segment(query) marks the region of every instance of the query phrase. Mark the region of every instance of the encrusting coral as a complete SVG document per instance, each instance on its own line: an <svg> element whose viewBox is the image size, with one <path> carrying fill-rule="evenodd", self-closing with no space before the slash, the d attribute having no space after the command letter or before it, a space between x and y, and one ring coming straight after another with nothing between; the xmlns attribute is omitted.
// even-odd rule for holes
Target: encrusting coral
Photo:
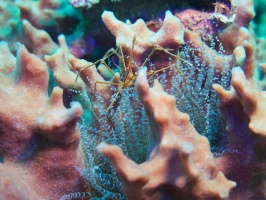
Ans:
<svg viewBox="0 0 266 200"><path fill-rule="evenodd" d="M52 10L41 10L42 17L36 19L26 3L24 6L21 0L16 3L27 17L29 21L23 19L22 24L27 38L26 47L20 44L15 57L9 50L8 43L0 42L0 198L13 200L22 199L70 199L74 198L103 199L243 199L265 199L265 158L266 130L263 123L265 118L264 113L266 95L262 90L265 86L263 77L265 53L262 40L258 47L251 29L248 25L254 16L253 0L235 0L225 4L217 2L215 11L219 18L211 18L209 14L191 10L179 13L166 12L164 20L145 23L141 18L134 23L118 21L112 12L106 11L102 14L102 19L106 26L115 37L117 49L110 50L100 61L92 62L77 58L81 55L68 47L66 37L59 34L57 45L44 30L38 30L34 26L42 29L46 26L39 21L43 16L57 23L59 13ZM202 20L207 16L218 27L210 32L202 27L210 23L201 20L194 24L184 18L190 13ZM42 6L49 9L54 9L50 1L39 1L34 3L35 8ZM126 84L127 77L132 78L130 84ZM59 1L54 4L60 7L63 1ZM224 19L229 23L221 24L220 19Z"/></svg>

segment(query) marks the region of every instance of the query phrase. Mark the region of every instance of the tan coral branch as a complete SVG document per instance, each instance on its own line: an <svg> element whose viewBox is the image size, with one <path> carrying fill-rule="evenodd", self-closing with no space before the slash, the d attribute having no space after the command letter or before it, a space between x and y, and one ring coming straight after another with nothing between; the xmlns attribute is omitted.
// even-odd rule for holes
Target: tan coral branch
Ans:
<svg viewBox="0 0 266 200"><path fill-rule="evenodd" d="M175 98L164 92L162 86L156 80L153 88L149 88L146 73L146 69L142 69L138 77L137 86L140 98L144 105L149 118L153 133L148 160L142 164L138 165L124 155L121 149L117 146L101 143L98 148L99 152L109 157L118 173L123 183L123 189L127 198L131 200L136 199L180 199L224 199L228 197L229 192L237 183L229 181L224 177L223 173L217 170L211 153L208 140L204 137L199 135L189 121L189 116L177 110L175 106Z"/></svg>

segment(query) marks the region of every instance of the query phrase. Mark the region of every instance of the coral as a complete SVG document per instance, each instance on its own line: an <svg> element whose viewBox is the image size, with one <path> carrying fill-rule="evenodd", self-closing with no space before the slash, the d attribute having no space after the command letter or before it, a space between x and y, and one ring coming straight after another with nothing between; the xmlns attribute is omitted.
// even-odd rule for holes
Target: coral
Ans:
<svg viewBox="0 0 266 200"><path fill-rule="evenodd" d="M235 12L236 6L230 2L229 3L229 4L221 2L217 2L214 4L215 8L213 12L206 12L206 13L192 9L188 9L180 11L175 12L175 15L181 20L182 24L183 27L192 31L195 31L202 34L210 34L212 35L223 30L227 27L234 23L235 17L236 16Z"/></svg>
<svg viewBox="0 0 266 200"><path fill-rule="evenodd" d="M139 68L146 59L154 46L158 45L164 48L171 48L176 53L184 42L183 38L190 42L180 50L180 54L185 58L196 65L199 70L202 66L202 72L195 73L196 69L186 62L182 63L176 58L162 51L156 52L146 64L149 69L156 70L169 65L178 61L178 68L171 69L168 75L162 74L158 76L163 83L164 87L177 96L180 101L176 104L184 110L187 110L193 118L194 125L212 140L217 139L212 130L219 131L219 117L218 113L210 110L219 108L214 104L217 98L211 89L212 83L221 83L226 86L229 79L227 76L232 64L230 64L232 58L224 56L211 47L206 46L198 35L187 31L184 38L182 29L177 29L176 27L181 27L179 20L168 11L165 18L161 29L156 33L151 31L145 26L144 22L140 20L133 24L125 24L116 19L112 13L108 12L104 12L102 16L104 21L111 31L117 38L117 46L122 48L126 64L128 66L128 56L132 53L134 61L132 67L133 73L138 72ZM144 161L139 155L146 155L145 148L148 142L146 138L150 133L148 121L146 116L143 111L134 91L129 88L123 89L119 101L119 105L115 104L108 118L108 122L102 134L102 140L114 144L119 144L129 157L139 163ZM96 192L95 195L99 193L106 198L111 196L110 191L106 190L109 186L103 181L113 182L114 187L112 197L118 198L115 193L119 191L117 180L113 174L112 169L106 168L106 165L100 165L98 169L106 178L104 179L95 173L95 166L99 162L104 163L108 163L108 161L96 154L91 148L95 145L92 141L98 141L94 134L103 128L101 126L104 122L105 114L104 112L110 103L111 96L115 93L110 85L103 85L97 89L98 93L93 104L93 108L100 120L100 125L97 121L93 123L93 129L89 128L88 133L84 133L84 149L86 153L88 164L83 174L87 181L91 183ZM96 71L95 65L82 71L81 77L87 85L89 94L93 94L94 84L97 81L105 81ZM79 70L92 64L85 61L76 59L70 55L69 61L74 69ZM192 88L202 87L205 83L205 87L193 93L189 92ZM104 76L104 67L100 64L98 67L100 73ZM132 150L135 149L138 144L139 154L132 154ZM144 130L146 130L140 142L138 134ZM178 34L166 35L169 31L176 31ZM189 57L192 51L200 57ZM215 79L213 74L220 74L221 79ZM135 34L136 42L132 50L132 42ZM201 106L206 107L205 113L199 110ZM205 120L204 124L198 120ZM125 144L124 141L132 141ZM116 80L112 78L111 83ZM211 91L211 98L208 97ZM198 81L193 82L193 78ZM135 144L132 149L131 144ZM195 38L193 41L189 38ZM134 141L138 141L137 145ZM181 37L174 37L177 35Z"/></svg>
<svg viewBox="0 0 266 200"><path fill-rule="evenodd" d="M151 124L152 132L150 144L151 145L148 159L143 164L138 165L126 157L118 146L113 146L101 143L98 148L99 152L110 158L115 168L123 183L123 188L127 199L224 199L228 197L229 192L236 184L226 179L222 173L217 171L207 138L199 135L191 124L188 115L177 110L175 104L175 98L164 92L162 87L156 79L153 88L149 88L146 73L146 68L140 70L140 72L136 83L140 99L143 103Z"/></svg>
<svg viewBox="0 0 266 200"><path fill-rule="evenodd" d="M215 90L218 92L219 96L221 112L226 125L225 128L228 133L230 144L227 148L236 152L236 154L232 153L226 153L217 160L218 165L223 169L228 178L235 180L238 184L238 190L233 192L230 197L233 199L247 199L251 198L258 199L263 199L266 197L265 190L265 157L264 153L265 145L265 131L262 122L264 116L263 109L265 102L264 91L261 91L257 85L253 75L254 73L254 65L253 48L250 42L245 41L244 46L243 45L244 51L236 50L235 55L237 57L245 57L244 63L241 67L237 67L232 70L232 77L231 84L232 86L229 91L224 90L220 85L214 85ZM232 173L232 169L237 169L237 173Z"/></svg>
<svg viewBox="0 0 266 200"><path fill-rule="evenodd" d="M0 9L0 28L1 26L0 33L0 39L6 38L11 39L10 35L12 35L13 38L15 36L14 33L14 32L20 29L20 24L19 26L20 20L20 10L14 5L13 5L12 1L3 1L5 2L1 2Z"/></svg>
<svg viewBox="0 0 266 200"><path fill-rule="evenodd" d="M4 40L9 42L9 47L13 53L18 48L16 44L18 41L28 46L27 39L24 34L22 27L22 20L27 20L33 25L38 28L45 29L52 37L56 38L60 34L65 34L67 39L68 44L71 51L76 57L81 57L91 52L94 47L94 39L86 32L85 28L85 24L88 23L84 18L81 11L76 10L65 0L39 0L35 1L29 0L10 0L1 2L0 9L0 14L1 18L0 25L1 28L0 33L0 39Z"/></svg>
<svg viewBox="0 0 266 200"><path fill-rule="evenodd" d="M136 39L133 51L133 58L134 62L133 71L137 71L144 61L147 54L154 46L158 46L166 48L171 48L173 53L177 51L184 42L183 39L184 32L181 28L181 25L179 19L173 16L170 11L166 12L164 21L163 25L159 31L155 33L149 30L145 24L144 20L139 19L133 24L127 24L117 20L112 12L107 12L107 11L102 14L102 18L107 27L110 31L116 38L116 44L118 47L121 46L125 55L130 55L131 48L134 35L135 35ZM173 61L166 60L169 55L166 54L167 58L161 58L161 60L152 60L155 69L159 69L169 65L175 62L175 57L172 57ZM168 34L169 32L174 34ZM131 40L127 39L131 37ZM162 63L164 61L167 63Z"/></svg>
<svg viewBox="0 0 266 200"><path fill-rule="evenodd" d="M13 0L8 0L4 1L1 1L0 8L0 41L4 40L5 41L9 43L9 47L13 53L14 52L15 52L18 47L17 43L19 39L23 37L22 28L22 24L20 20L20 9L15 5L14 4Z"/></svg>
<svg viewBox="0 0 266 200"><path fill-rule="evenodd" d="M182 32L180 20L167 11L162 27L156 33L149 30L140 19L133 24L126 24L119 21L110 13L105 12L102 16L104 21L111 31L116 37L117 46L121 46L125 55L129 55L131 48L129 41L123 38L133 38L134 33L136 36L136 43L134 47L133 55L134 59L133 72L136 72L145 60L154 45L158 45L164 48L169 48L176 52L189 62L182 62L177 58L164 53L157 52L146 64L150 69L155 70L161 69L162 67L170 65L178 61L178 68L170 70L169 75L164 75L160 76L161 81L166 89L180 100L177 103L181 110L190 114L194 126L204 135L215 135L213 131L220 131L217 117L219 118L216 103L217 96L211 89L212 83L221 83L224 87L228 87L229 77L230 79L229 71L232 66L232 57L223 55L223 49L217 52L214 46L208 46L201 39L199 34L189 31ZM175 34L167 35L168 31L175 32ZM201 106L206 107L205 111L201 110ZM136 30L142 30L141 32ZM193 90L196 92L191 92Z"/></svg>
<svg viewBox="0 0 266 200"><path fill-rule="evenodd" d="M11 39L0 43L0 189L1 197L7 199L111 199L265 199L265 145L266 131L264 126L265 88L265 60L264 39L256 40L256 36L250 23L254 16L253 1L202 1L200 6L193 1L179 3L156 1L156 9L151 3L135 1L131 9L122 9L118 12L103 11L102 20L107 29L100 26L98 15L92 16L97 12L101 13L102 7L94 4L92 9L75 9L65 0L15 1L8 1L18 13L14 17L26 18L17 23L18 37L13 37L11 32ZM94 47L107 49L116 43L116 49L111 49L99 60L88 54ZM173 8L165 12L165 17L157 13L173 5L181 6L180 10ZM6 9L0 15L7 19L12 18L10 10ZM106 8L115 7L114 3L101 1L106 3ZM121 1L118 6L131 5L127 1ZM13 50L18 47L16 57ZM142 15L146 17L134 21ZM90 1L83 1L83 6ZM77 1L69 1L76 5ZM151 5L145 10L145 5Z"/></svg>
<svg viewBox="0 0 266 200"><path fill-rule="evenodd" d="M150 131L147 117L144 112L142 105L139 101L133 88L123 89L118 104L115 104L110 113L107 125L103 127L105 116L104 112L110 103L111 96L116 93L116 89L108 85L101 85L97 90L97 94L93 104L93 108L100 120L100 124L96 119L92 127L88 127L88 133L84 132L84 150L87 157L88 164L83 174L87 181L91 183L96 192L95 195L99 193L106 198L111 196L110 192L106 189L111 187L106 184L106 180L113 183L113 198L120 196L115 196L119 191L118 179L113 175L113 169L101 164L98 169L102 175L95 174L95 165L100 165L97 163L109 163L108 161L97 154L93 151L93 147L98 139L95 133L99 133L103 128L102 140L112 144L119 144L129 157L139 163L143 162L145 158L146 152L144 147L148 144L147 140L150 134ZM198 44L198 37L193 47L193 40L190 48L188 43L180 52L191 62L197 64L197 67L202 66L202 71L197 74L195 72L196 69L186 62L182 62L178 63L178 69L174 68L169 71L168 75L161 73L158 77L162 81L164 86L170 92L175 94L181 100L177 103L183 110L187 110L193 118L194 124L199 129L203 129L202 133L211 137L211 131L219 128L218 119L218 113L210 112L211 108L219 109L215 107L215 96L206 101L207 94L211 93L211 84L219 82L226 86L226 82L229 80L226 76L230 67L228 59L217 52L212 48L204 46L203 43ZM134 62L132 66L133 73L138 72L139 68L152 50L156 44L166 49L171 48L176 53L184 42L183 37L183 31L175 27L181 27L179 20L168 11L164 20L162 28L156 33L149 30L141 19L133 24L126 24L119 21L109 12L104 12L102 16L104 21L111 31L117 37L117 46L121 46L127 67L129 62L128 57L132 52ZM157 70L177 62L178 58L172 56L162 51L157 51L146 64L149 69ZM82 71L81 77L87 85L89 94L93 94L94 85L95 81L105 81L96 70L95 65ZM69 61L74 69L79 70L92 64L82 60L75 59L73 56L69 56ZM191 51L201 51L203 48L206 53L201 55L202 62L198 57L189 57ZM205 83L206 87L194 93L188 92L194 87L199 87L202 85L201 81ZM212 78L214 73L220 73L224 80ZM217 62L213 62L213 57L217 57L219 61L223 63L223 67L219 66ZM100 73L104 76L103 67L100 63L98 67ZM206 107L206 111L199 113L201 105ZM132 50L132 41L135 34L136 42ZM166 35L170 31L176 31L176 34L170 35ZM210 61L204 64L203 58ZM145 135L138 135L145 130ZM190 80L194 77L198 82ZM209 65L209 71L204 69ZM206 120L203 124L199 120ZM186 35L192 35L188 31ZM104 180L101 176L107 177ZM126 40L123 38L133 38ZM111 82L116 80L112 78ZM199 101L195 101L196 97Z"/></svg>
<svg viewBox="0 0 266 200"><path fill-rule="evenodd" d="M69 1L71 4L72 5L75 7L86 7L90 8L91 7L95 4L99 3L99 0L69 0ZM120 0L110 0L113 2L118 2L122 0Z"/></svg>
<svg viewBox="0 0 266 200"><path fill-rule="evenodd" d="M69 47L73 54L78 57L82 57L83 55L88 53L90 44L86 44L85 38L82 38L82 36L86 35L85 30L85 24L86 22L81 12L76 10L65 0L41 0L33 2L31 1L27 1L17 0L15 3L16 7L17 5L21 11L21 19L25 19L29 21L32 25L38 28L44 28L49 31L49 33L55 37L60 34L65 34L68 41Z"/></svg>
<svg viewBox="0 0 266 200"><path fill-rule="evenodd" d="M73 18L78 18L80 17L78 12L75 12L73 8L68 4L66 0L49 0L29 1L18 0L14 3L20 8L21 12L21 18L24 19L28 19L35 27L40 28L47 26L53 26L56 24L60 26L58 22L60 20L67 20L65 19L71 20L71 16ZM63 25L63 21L61 21L61 27Z"/></svg>
<svg viewBox="0 0 266 200"><path fill-rule="evenodd" d="M79 103L72 103L71 108L67 109L64 106L62 100L62 89L55 87L49 97L47 92L48 86L48 73L46 64L34 55L29 53L26 48L22 45L17 52L16 61L16 67L12 66L13 70L11 73L1 72L1 79L0 94L1 98L0 123L0 147L1 153L4 159L4 164L1 164L1 170L0 174L1 180L1 195L4 194L9 199L17 199L17 195L22 195L21 199L58 199L65 194L83 189L83 180L76 168L82 168L83 165L82 154L79 144L80 134L77 125L77 120L82 114L82 109ZM2 52L12 60L14 59L12 55L8 53L7 45L1 42ZM4 192L9 191L8 188L13 188L18 194ZM11 181L12 177L16 177L19 181ZM8 66L11 64L2 62L3 66Z"/></svg>

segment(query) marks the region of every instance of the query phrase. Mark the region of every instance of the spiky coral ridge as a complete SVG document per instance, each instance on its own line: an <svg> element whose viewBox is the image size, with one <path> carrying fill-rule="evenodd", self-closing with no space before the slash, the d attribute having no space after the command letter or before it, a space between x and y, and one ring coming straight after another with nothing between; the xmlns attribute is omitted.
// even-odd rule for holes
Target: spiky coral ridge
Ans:
<svg viewBox="0 0 266 200"><path fill-rule="evenodd" d="M244 58L241 67L235 67L232 71L231 87L229 91L224 90L221 86L217 85L213 86L219 95L221 113L226 125L225 128L228 133L230 144L227 148L236 153L226 153L216 160L218 164L228 177L234 180L238 183L238 190L236 190L231 194L230 198L235 199L250 198L259 199L263 199L266 197L265 188L265 167L263 163L265 162L265 126L263 120L264 120L265 92L260 90L254 78L254 62L253 47L250 42L245 41L243 47L235 50L235 60L239 60L240 58ZM232 169L236 169L237 173L232 173Z"/></svg>
<svg viewBox="0 0 266 200"><path fill-rule="evenodd" d="M1 103L0 114L0 149L1 153L4 158L4 164L1 163L0 177L1 181L0 193L7 199L18 199L18 194L20 199L58 199L63 195L67 193L82 190L83 184L83 179L76 168L83 168L82 153L79 144L80 136L77 124L77 120L82 114L82 109L79 103L73 103L70 109L66 109L62 101L63 90L55 86L50 97L48 95L48 73L46 64L37 57L29 53L25 47L21 46L17 53L16 66L11 68L15 69L10 73L1 72L0 77L1 81L0 88ZM8 181L14 176L21 181L15 182ZM1 52L8 52L7 45L1 43L5 51ZM15 191L8 193L10 187ZM10 63L1 63L6 67ZM13 59L12 55L8 56Z"/></svg>
<svg viewBox="0 0 266 200"><path fill-rule="evenodd" d="M199 135L189 121L189 116L177 110L175 106L175 98L164 92L162 87L156 79L153 88L149 88L146 73L146 69L142 69L137 80L137 85L139 96L144 105L152 126L152 138L149 157L147 161L139 165L128 159L117 146L111 146L103 143L99 145L98 150L110 158L115 168L123 183L123 188L127 199L199 199L224 199L228 197L229 192L236 184L226 179L222 172L217 171L214 160L210 151L210 147L207 138Z"/></svg>

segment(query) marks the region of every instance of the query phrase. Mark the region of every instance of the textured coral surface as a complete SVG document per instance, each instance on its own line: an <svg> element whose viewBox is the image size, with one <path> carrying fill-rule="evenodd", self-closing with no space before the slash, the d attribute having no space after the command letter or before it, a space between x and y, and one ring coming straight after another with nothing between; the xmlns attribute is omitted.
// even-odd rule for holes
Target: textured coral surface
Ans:
<svg viewBox="0 0 266 200"><path fill-rule="evenodd" d="M265 80L266 64L265 40L256 38L252 21L255 15L252 0L197 1L187 1L181 2L157 0L153 2L104 1L40 0L34 1L26 0L8 1L0 2L0 172L0 199L17 200L45 199L49 200L84 199L153 199L180 199L189 200L198 199L261 200L266 199L266 159L265 155L266 145L265 111L266 107ZM259 35L263 33L262 27L258 26Z"/></svg>
<svg viewBox="0 0 266 200"><path fill-rule="evenodd" d="M25 47L21 46L17 53L15 69L10 73L1 73L1 144L1 151L4 161L1 165L1 173L6 174L1 181L1 190L6 196L7 199L17 199L11 195L20 196L15 193L5 194L5 190L11 186L5 182L15 176L20 182L12 181L19 185L14 190L20 189L19 193L25 193L24 198L25 200L29 194L30 199L57 199L67 192L72 192L78 190L82 185L82 178L75 167L82 167L83 165L79 144L80 134L77 125L77 121L82 113L82 109L79 103L73 103L70 109L65 108L62 101L62 89L55 87L49 98L47 93L48 81L47 65L37 57L29 53ZM0 44L8 47L4 42ZM9 179L8 175L12 176Z"/></svg>

